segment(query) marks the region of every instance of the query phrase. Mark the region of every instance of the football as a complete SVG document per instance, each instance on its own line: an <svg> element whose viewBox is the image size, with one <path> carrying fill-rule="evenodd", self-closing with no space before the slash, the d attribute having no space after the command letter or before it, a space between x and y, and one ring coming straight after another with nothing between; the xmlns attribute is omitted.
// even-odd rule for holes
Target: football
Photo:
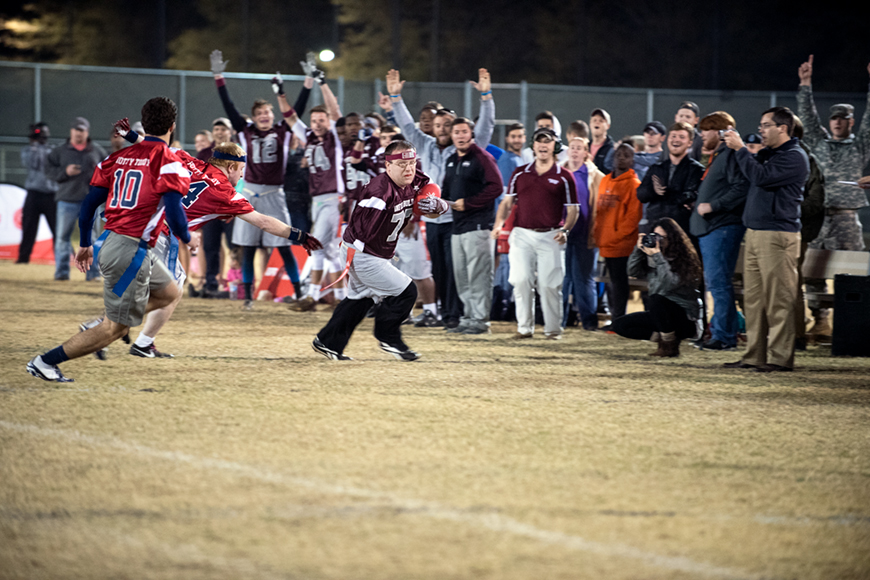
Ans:
<svg viewBox="0 0 870 580"><path fill-rule="evenodd" d="M413 210L414 215L418 217L422 215L419 209L419 202L428 196L441 197L441 191L438 185L433 183L429 183L420 189L414 201Z"/></svg>

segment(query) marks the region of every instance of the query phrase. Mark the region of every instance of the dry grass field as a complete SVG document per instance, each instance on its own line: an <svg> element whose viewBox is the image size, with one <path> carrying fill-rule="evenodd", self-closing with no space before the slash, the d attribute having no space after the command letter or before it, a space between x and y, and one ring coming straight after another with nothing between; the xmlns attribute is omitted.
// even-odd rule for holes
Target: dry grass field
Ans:
<svg viewBox="0 0 870 580"><path fill-rule="evenodd" d="M101 309L101 287L76 274L72 282L51 282L51 266L0 266L0 578L170 579L243 578L510 579L870 578L870 359L831 358L829 348L815 347L797 357L797 373L768 375L719 368L740 354L700 352L687 346L678 360L650 360L652 345L569 328L564 341L510 341L512 325L497 323L488 337L455 337L433 329L408 329L405 340L425 358L404 364L378 351L367 320L346 349L355 362L332 363L310 349L310 340L330 313L299 314L273 303L258 303L255 312L240 312L238 302L185 299L157 343L175 360L133 358L119 341L104 363L90 357L62 365L74 383L58 385L31 378L23 369L29 358L62 342Z"/></svg>

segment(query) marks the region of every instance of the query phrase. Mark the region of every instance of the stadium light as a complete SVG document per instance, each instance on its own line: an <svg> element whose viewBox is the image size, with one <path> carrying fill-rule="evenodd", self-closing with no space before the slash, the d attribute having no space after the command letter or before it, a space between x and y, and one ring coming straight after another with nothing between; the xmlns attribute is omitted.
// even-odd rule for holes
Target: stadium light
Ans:
<svg viewBox="0 0 870 580"><path fill-rule="evenodd" d="M319 54L319 59L323 62L328 62L332 61L335 57L335 53L331 50L327 49L323 49Z"/></svg>

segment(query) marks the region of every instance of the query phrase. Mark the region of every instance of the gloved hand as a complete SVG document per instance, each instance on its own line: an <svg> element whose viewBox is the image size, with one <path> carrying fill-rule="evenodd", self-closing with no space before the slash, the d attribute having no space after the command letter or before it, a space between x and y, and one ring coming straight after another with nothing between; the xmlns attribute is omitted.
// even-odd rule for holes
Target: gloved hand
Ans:
<svg viewBox="0 0 870 580"><path fill-rule="evenodd" d="M326 77L325 72L319 69L315 68L310 76L320 84L323 85L326 81Z"/></svg>
<svg viewBox="0 0 870 580"><path fill-rule="evenodd" d="M440 198L431 195L419 201L418 206L419 209L422 214L443 214L448 211L449 207L448 203Z"/></svg>
<svg viewBox="0 0 870 580"><path fill-rule="evenodd" d="M316 55L312 52L308 52L306 55L306 61L300 61L300 64L305 74L308 76L314 77L313 72L317 70L316 65Z"/></svg>
<svg viewBox="0 0 870 580"><path fill-rule="evenodd" d="M216 75L223 74L229 61L223 61L222 51L215 49L210 54L210 64L212 73Z"/></svg>
<svg viewBox="0 0 870 580"><path fill-rule="evenodd" d="M284 95L283 80L280 72L278 70L275 76L271 80L272 88L276 95Z"/></svg>
<svg viewBox="0 0 870 580"><path fill-rule="evenodd" d="M115 133L123 137L127 141L133 144L137 143L139 135L135 130L131 129L128 118L126 117L115 122L113 126Z"/></svg>
<svg viewBox="0 0 870 580"><path fill-rule="evenodd" d="M310 256L312 251L323 249L321 242L316 238L303 231L291 227L291 232L289 238L292 242L300 244Z"/></svg>
<svg viewBox="0 0 870 580"><path fill-rule="evenodd" d="M357 136L360 141L365 141L369 139L373 134L372 128L367 127L363 127L365 128L360 129Z"/></svg>

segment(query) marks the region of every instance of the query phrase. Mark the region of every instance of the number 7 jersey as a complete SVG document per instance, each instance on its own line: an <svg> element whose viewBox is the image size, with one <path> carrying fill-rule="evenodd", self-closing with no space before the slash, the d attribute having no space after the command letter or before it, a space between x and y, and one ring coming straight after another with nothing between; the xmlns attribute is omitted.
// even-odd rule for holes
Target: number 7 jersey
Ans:
<svg viewBox="0 0 870 580"><path fill-rule="evenodd" d="M99 163L93 174L90 185L107 188L109 193L105 206L106 228L114 233L142 239L150 237L163 220L163 194L170 191L186 195L190 185L190 174L176 154L172 152L164 141L154 137L146 137L144 141L114 153Z"/></svg>

